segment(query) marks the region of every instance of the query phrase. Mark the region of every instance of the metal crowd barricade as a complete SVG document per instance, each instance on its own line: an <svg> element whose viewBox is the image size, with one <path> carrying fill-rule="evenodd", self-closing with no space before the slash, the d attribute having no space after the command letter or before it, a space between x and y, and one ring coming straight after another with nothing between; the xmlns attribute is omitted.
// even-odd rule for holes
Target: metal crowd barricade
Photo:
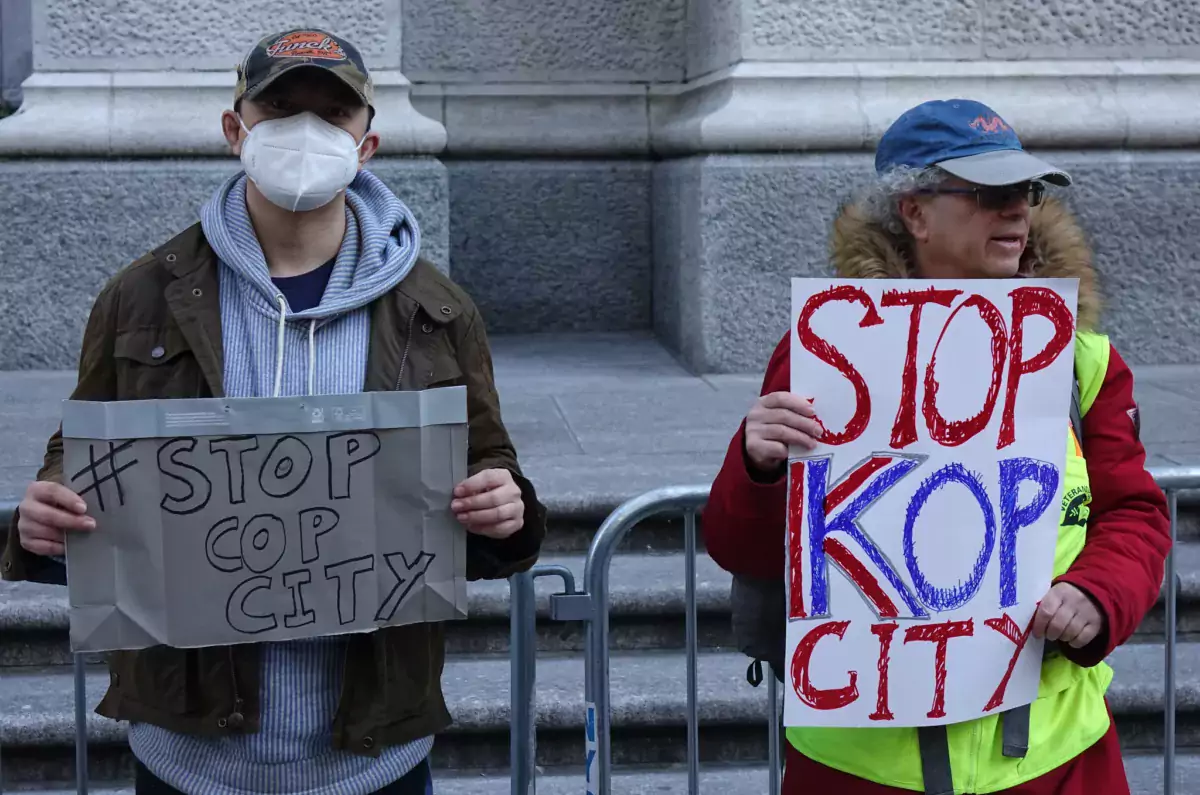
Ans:
<svg viewBox="0 0 1200 795"><path fill-rule="evenodd" d="M708 499L708 486L675 486L651 491L630 499L610 514L593 539L585 562L584 592L551 596L551 618L587 622L585 657L586 794L611 795L611 707L609 683L609 646L608 580L610 563L619 544L636 525L649 517L671 513L683 513L685 538L686 639L688 696L687 721L688 794L699 794L698 710L696 685L697 651L695 578L696 538L696 515ZM1166 562L1164 604L1165 611L1164 698L1164 795L1173 795L1175 789L1177 605L1180 584L1176 560L1178 491L1200 489L1200 467L1159 467L1148 470L1166 494L1169 508L1172 551ZM778 702L775 676L768 676L769 793L779 793L781 771ZM528 790L518 789L514 780L513 795L526 795Z"/></svg>
<svg viewBox="0 0 1200 795"><path fill-rule="evenodd" d="M611 560L622 540L639 523L658 514L684 514L687 678L687 748L689 795L699 794L699 763L697 683L696 552L696 515L708 499L709 486L679 486L654 490L628 500L609 515L593 539L585 563L583 592L576 592L573 574L562 566L539 566L510 578L511 731L511 792L515 795L529 795L536 790L536 727L535 718L536 646L536 614L535 579L544 576L559 576L566 592L550 596L551 619L586 621L585 671L587 795L611 795L611 706L609 684L609 647L608 577ZM1175 789L1177 606L1180 583L1176 560L1178 491L1200 489L1200 467L1158 467L1149 470L1168 498L1172 551L1167 560L1165 582L1164 795L1173 795ZM77 795L88 793L87 758L87 700L84 655L73 654L76 779ZM769 792L778 794L781 774L778 699L775 676L768 676ZM14 504L0 502L0 525L9 527ZM0 792L3 787L3 766L0 760Z"/></svg>
<svg viewBox="0 0 1200 795"><path fill-rule="evenodd" d="M696 607L696 517L709 497L709 486L692 485L661 488L635 497L622 504L607 517L594 537L587 555L584 572L584 593L551 596L551 615L556 620L579 620L587 623L585 657L586 795L611 795L611 708L609 680L609 635L608 580L612 557L628 533L644 519L663 514L683 514L685 551L685 637L687 673L687 751L688 791L693 795L699 792L699 755L697 685L698 642ZM768 726L770 793L778 793L781 767L776 679L773 675L768 677L768 708L765 712Z"/></svg>

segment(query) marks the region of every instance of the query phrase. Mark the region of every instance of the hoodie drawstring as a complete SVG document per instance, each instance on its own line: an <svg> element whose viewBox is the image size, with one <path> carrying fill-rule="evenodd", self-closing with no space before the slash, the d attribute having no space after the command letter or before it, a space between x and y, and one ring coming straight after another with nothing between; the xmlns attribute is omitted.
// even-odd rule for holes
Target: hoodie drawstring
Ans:
<svg viewBox="0 0 1200 795"><path fill-rule="evenodd" d="M279 397L279 392L283 384L283 333L287 325L287 302L282 295L276 295L275 300L279 302L279 332L275 341L275 391L271 397Z"/></svg>
<svg viewBox="0 0 1200 795"><path fill-rule="evenodd" d="M280 397L283 371L286 318L286 301L284 295L280 294L276 296L279 305L280 312L278 321L277 342L277 357L273 396ZM308 395L315 395L315 329L317 322L315 318L310 321L308 339Z"/></svg>
<svg viewBox="0 0 1200 795"><path fill-rule="evenodd" d="M280 397L281 393L281 384L284 358L286 301L283 295L279 293L276 297L279 304L280 310L277 335L277 357L273 396Z"/></svg>
<svg viewBox="0 0 1200 795"><path fill-rule="evenodd" d="M315 373L315 332L316 320L315 318L310 321L308 338L309 346L308 388L308 395L314 395Z"/></svg>

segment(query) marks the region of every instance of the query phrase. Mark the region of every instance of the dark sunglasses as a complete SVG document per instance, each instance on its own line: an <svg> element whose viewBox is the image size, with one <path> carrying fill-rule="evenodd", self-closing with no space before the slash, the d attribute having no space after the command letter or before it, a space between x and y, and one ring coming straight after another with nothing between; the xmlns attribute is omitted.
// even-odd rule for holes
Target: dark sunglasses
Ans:
<svg viewBox="0 0 1200 795"><path fill-rule="evenodd" d="M980 186L969 188L934 188L918 190L918 193L937 195L974 195L979 209L993 211L1006 209L1019 200L1026 199L1030 207L1035 207L1041 204L1046 189L1042 182L1032 181L1013 185L999 186Z"/></svg>

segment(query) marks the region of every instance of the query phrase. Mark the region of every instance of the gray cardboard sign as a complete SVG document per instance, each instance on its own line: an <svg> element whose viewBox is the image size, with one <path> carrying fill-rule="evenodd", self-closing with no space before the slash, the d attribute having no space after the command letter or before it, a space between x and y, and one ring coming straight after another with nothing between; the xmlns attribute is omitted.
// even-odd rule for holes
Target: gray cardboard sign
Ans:
<svg viewBox="0 0 1200 795"><path fill-rule="evenodd" d="M125 401L107 403L68 401L63 405L64 482L83 497L98 525L94 531L68 534L66 549L72 650L80 651L135 649L156 645L195 647L293 639L373 630L385 626L466 618L466 535L449 508L454 487L467 476L467 419L465 386L442 389L302 397Z"/></svg>

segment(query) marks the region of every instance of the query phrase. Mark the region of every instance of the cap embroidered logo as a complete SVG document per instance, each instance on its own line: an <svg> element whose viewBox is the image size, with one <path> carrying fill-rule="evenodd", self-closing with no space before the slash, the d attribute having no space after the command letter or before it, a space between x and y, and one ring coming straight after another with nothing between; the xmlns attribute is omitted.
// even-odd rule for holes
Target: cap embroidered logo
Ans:
<svg viewBox="0 0 1200 795"><path fill-rule="evenodd" d="M333 60L347 60L347 55L339 44L324 33L308 31L302 31L286 34L267 47L267 56L274 57L317 58Z"/></svg>
<svg viewBox="0 0 1200 795"><path fill-rule="evenodd" d="M987 133L1009 132L1012 129L998 116L985 117L981 115L977 117L969 123L970 128Z"/></svg>

